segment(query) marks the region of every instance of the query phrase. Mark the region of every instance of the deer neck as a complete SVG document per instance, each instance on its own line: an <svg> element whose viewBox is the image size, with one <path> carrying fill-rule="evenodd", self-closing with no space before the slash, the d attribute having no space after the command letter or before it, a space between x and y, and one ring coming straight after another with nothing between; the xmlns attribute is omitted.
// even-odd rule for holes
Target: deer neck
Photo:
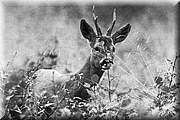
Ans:
<svg viewBox="0 0 180 120"><path fill-rule="evenodd" d="M95 84L93 83L99 83L100 80L104 72L105 71L103 71L99 68L95 67L95 64L94 66L93 62L90 61L91 55L86 61L86 62L82 68L78 73L83 73L83 77L84 77L83 81L90 84L91 86Z"/></svg>

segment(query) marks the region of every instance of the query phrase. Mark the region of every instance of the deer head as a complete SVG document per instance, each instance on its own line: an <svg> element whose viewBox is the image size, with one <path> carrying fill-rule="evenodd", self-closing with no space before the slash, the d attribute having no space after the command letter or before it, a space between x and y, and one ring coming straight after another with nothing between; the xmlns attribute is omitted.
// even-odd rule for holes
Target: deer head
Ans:
<svg viewBox="0 0 180 120"><path fill-rule="evenodd" d="M91 63L97 68L101 69L102 71L110 69L110 68L113 63L114 56L115 50L115 45L118 43L124 41L130 31L131 27L130 23L122 27L118 30L115 33L111 34L116 21L116 9L114 9L113 15L113 19L112 24L108 29L105 35L102 35L102 33L97 21L98 20L97 18L99 17L95 16L94 10L94 6L93 9L93 18L97 34L96 34L91 26L87 23L85 19L82 19L80 23L80 29L82 34L84 38L88 39L89 42L92 49L90 60Z"/></svg>

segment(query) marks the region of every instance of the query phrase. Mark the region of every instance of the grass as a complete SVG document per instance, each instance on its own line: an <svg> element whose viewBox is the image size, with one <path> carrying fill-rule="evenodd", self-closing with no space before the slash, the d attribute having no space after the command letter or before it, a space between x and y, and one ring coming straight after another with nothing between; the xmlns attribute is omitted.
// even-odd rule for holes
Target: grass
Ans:
<svg viewBox="0 0 180 120"><path fill-rule="evenodd" d="M123 82L129 82L128 78L129 79L133 80L136 84L131 83L133 87L131 87L129 83L124 83L124 87L121 82L124 74L116 74L112 72L104 75L99 85L94 88L94 90L87 90L91 96L91 101L85 101L80 98L75 98L71 99L68 97L68 92L64 89L62 85L54 82L52 87L53 93L49 93L47 89L44 89L40 96L36 97L33 89L35 76L34 77L34 73L43 66L43 61L46 57L50 57L52 59L58 57L54 52L50 52L45 54L40 54L39 59L36 61L30 63L28 67L24 67L23 69L17 69L12 72L4 71L3 74L7 76L2 80L6 81L4 90L5 98L5 114L2 120L10 119L17 120L44 120L63 119L74 120L72 119L85 120L101 120L105 119L109 120L126 119L146 119L150 118L163 119L177 119L179 111L179 103L177 98L179 90L179 85L176 81L177 77L175 70L176 63L179 57L180 56L176 56L174 60L166 60L169 64L166 71L153 77L152 73L148 67L146 60L142 59L145 64L145 68L151 73L151 78L155 84L154 86L148 86L140 81L132 71L128 68L126 64L119 60L122 65L123 70L126 71L128 77L124 77L128 80ZM141 53L141 58L144 57ZM55 61L53 66L56 66Z"/></svg>

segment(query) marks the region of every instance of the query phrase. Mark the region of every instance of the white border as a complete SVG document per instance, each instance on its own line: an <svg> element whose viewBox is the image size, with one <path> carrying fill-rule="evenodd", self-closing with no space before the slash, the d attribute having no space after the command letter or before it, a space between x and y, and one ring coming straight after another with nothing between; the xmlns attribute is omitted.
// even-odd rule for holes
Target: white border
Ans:
<svg viewBox="0 0 180 120"><path fill-rule="evenodd" d="M143 3L160 3L164 2L168 3L172 3L176 4L179 0L0 0L4 2L6 1L7 3L7 1L12 2L10 1L14 2L12 1L17 2L29 2L33 3L42 2L49 2L47 3L51 2L55 2L70 3L75 3L73 2L82 3L93 3L91 2L96 3L111 3L115 2L122 3L132 3L132 4L136 3L134 4L138 3L136 4Z"/></svg>
<svg viewBox="0 0 180 120"><path fill-rule="evenodd" d="M4 4L0 3L0 71L1 71L4 64L3 55L3 41L2 43L3 39L3 35L4 23L3 24L4 19L3 12L4 14L3 9L3 5Z"/></svg>
<svg viewBox="0 0 180 120"><path fill-rule="evenodd" d="M5 63L3 57L4 59L3 52L3 34L4 26L3 5L4 2L15 2L27 4L42 3L42 2L45 3L55 3L57 2L63 4L71 3L86 4L94 4L92 3L101 4L107 4L114 3L131 4L155 4L168 3L173 5L177 4L179 0L165 0L167 1L163 0L0 0L0 74L2 69L2 67L3 69L5 65L3 64ZM2 108L0 108L0 118L1 118L3 113L1 112ZM0 102L0 107L2 104L0 100ZM2 98L1 94L0 97L1 98ZM0 83L1 85L1 80Z"/></svg>

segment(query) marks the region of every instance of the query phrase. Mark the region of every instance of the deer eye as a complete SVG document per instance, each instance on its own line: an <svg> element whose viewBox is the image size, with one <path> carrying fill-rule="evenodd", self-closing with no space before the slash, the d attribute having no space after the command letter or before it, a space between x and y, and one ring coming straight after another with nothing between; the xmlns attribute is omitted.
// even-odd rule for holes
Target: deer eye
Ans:
<svg viewBox="0 0 180 120"><path fill-rule="evenodd" d="M113 47L112 46L112 51L115 52L115 48Z"/></svg>
<svg viewBox="0 0 180 120"><path fill-rule="evenodd" d="M99 47L95 47L94 49L99 52L101 52L101 48Z"/></svg>

